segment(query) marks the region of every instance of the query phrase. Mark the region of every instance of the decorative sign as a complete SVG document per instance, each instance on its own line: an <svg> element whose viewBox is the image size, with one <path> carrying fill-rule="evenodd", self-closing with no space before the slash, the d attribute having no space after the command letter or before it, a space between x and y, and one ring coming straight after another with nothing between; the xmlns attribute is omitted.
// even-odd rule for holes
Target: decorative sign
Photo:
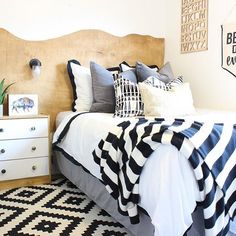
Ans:
<svg viewBox="0 0 236 236"><path fill-rule="evenodd" d="M28 115L37 115L38 113L38 95L34 94L9 94L8 97L8 112L9 116Z"/></svg>
<svg viewBox="0 0 236 236"><path fill-rule="evenodd" d="M224 69L236 77L236 23L227 23L221 26L222 30L222 39L221 37L222 43L222 68Z"/></svg>
<svg viewBox="0 0 236 236"><path fill-rule="evenodd" d="M208 0L182 0L181 21L181 53L186 53L200 51L207 50L208 46Z"/></svg>

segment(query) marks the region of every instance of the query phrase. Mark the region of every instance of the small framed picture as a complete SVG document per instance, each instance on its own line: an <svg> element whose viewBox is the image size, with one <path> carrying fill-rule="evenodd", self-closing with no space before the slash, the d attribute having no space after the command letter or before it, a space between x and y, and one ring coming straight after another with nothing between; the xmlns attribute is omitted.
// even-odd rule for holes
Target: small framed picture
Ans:
<svg viewBox="0 0 236 236"><path fill-rule="evenodd" d="M28 115L37 115L38 113L38 95L34 94L9 94L8 97L8 112L9 116L14 116L23 115L21 116Z"/></svg>

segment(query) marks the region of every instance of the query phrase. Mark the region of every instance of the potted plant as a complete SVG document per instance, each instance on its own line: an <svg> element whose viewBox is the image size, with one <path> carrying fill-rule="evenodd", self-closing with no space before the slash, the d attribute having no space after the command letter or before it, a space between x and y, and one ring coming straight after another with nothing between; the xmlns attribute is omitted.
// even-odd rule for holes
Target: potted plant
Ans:
<svg viewBox="0 0 236 236"><path fill-rule="evenodd" d="M3 105L5 98L5 97L10 86L11 86L15 83L12 83L6 86L4 86L5 80L5 78L1 80L0 85L0 116L3 116Z"/></svg>

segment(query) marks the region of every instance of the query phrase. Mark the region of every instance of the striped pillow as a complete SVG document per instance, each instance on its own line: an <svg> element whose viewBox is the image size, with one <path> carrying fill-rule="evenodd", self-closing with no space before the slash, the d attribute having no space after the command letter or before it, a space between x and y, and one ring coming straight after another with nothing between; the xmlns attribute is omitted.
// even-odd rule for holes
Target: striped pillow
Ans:
<svg viewBox="0 0 236 236"><path fill-rule="evenodd" d="M168 83L165 83L160 80L154 76L150 76L145 80L142 82L153 87L155 87L161 89L165 91L169 91L170 90L174 87L178 86L183 85L183 80L182 76L177 77L177 78L172 80Z"/></svg>
<svg viewBox="0 0 236 236"><path fill-rule="evenodd" d="M178 77L175 79L174 79L168 83L166 85L170 87L171 88L181 85L183 85L183 81L184 83L183 78L184 77L180 76Z"/></svg>
<svg viewBox="0 0 236 236"><path fill-rule="evenodd" d="M150 76L145 80L143 82L144 84L149 85L153 87L159 88L163 90L168 91L171 89L171 86L166 84L154 76Z"/></svg>
<svg viewBox="0 0 236 236"><path fill-rule="evenodd" d="M122 77L120 77L114 81L115 96L116 100L115 107L115 111L114 116L117 117L130 117L143 115L144 107L143 103L141 99L141 95L139 89L138 84L132 82Z"/></svg>

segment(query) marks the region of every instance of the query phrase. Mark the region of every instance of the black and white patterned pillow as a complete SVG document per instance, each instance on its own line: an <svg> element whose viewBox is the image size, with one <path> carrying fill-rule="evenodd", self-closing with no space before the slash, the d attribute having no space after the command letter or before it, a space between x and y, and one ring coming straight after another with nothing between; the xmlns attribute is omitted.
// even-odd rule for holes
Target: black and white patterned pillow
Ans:
<svg viewBox="0 0 236 236"><path fill-rule="evenodd" d="M166 85L170 87L171 88L181 85L183 85L183 81L184 83L183 78L184 77L180 76L172 80L168 83Z"/></svg>
<svg viewBox="0 0 236 236"><path fill-rule="evenodd" d="M168 91L172 89L172 88L183 84L183 80L182 76L177 77L177 78L172 80L168 83L165 83L160 80L154 76L150 76L145 80L142 82L153 87L159 88L165 91Z"/></svg>
<svg viewBox="0 0 236 236"><path fill-rule="evenodd" d="M132 82L122 77L118 77L114 82L115 96L116 100L115 107L115 111L114 116L117 117L130 117L143 115L144 110L144 106L142 101L141 99L141 95L139 89L138 84Z"/></svg>
<svg viewBox="0 0 236 236"><path fill-rule="evenodd" d="M168 91L171 89L171 86L164 83L154 76L150 76L145 80L142 82L153 87L159 88L163 90Z"/></svg>

